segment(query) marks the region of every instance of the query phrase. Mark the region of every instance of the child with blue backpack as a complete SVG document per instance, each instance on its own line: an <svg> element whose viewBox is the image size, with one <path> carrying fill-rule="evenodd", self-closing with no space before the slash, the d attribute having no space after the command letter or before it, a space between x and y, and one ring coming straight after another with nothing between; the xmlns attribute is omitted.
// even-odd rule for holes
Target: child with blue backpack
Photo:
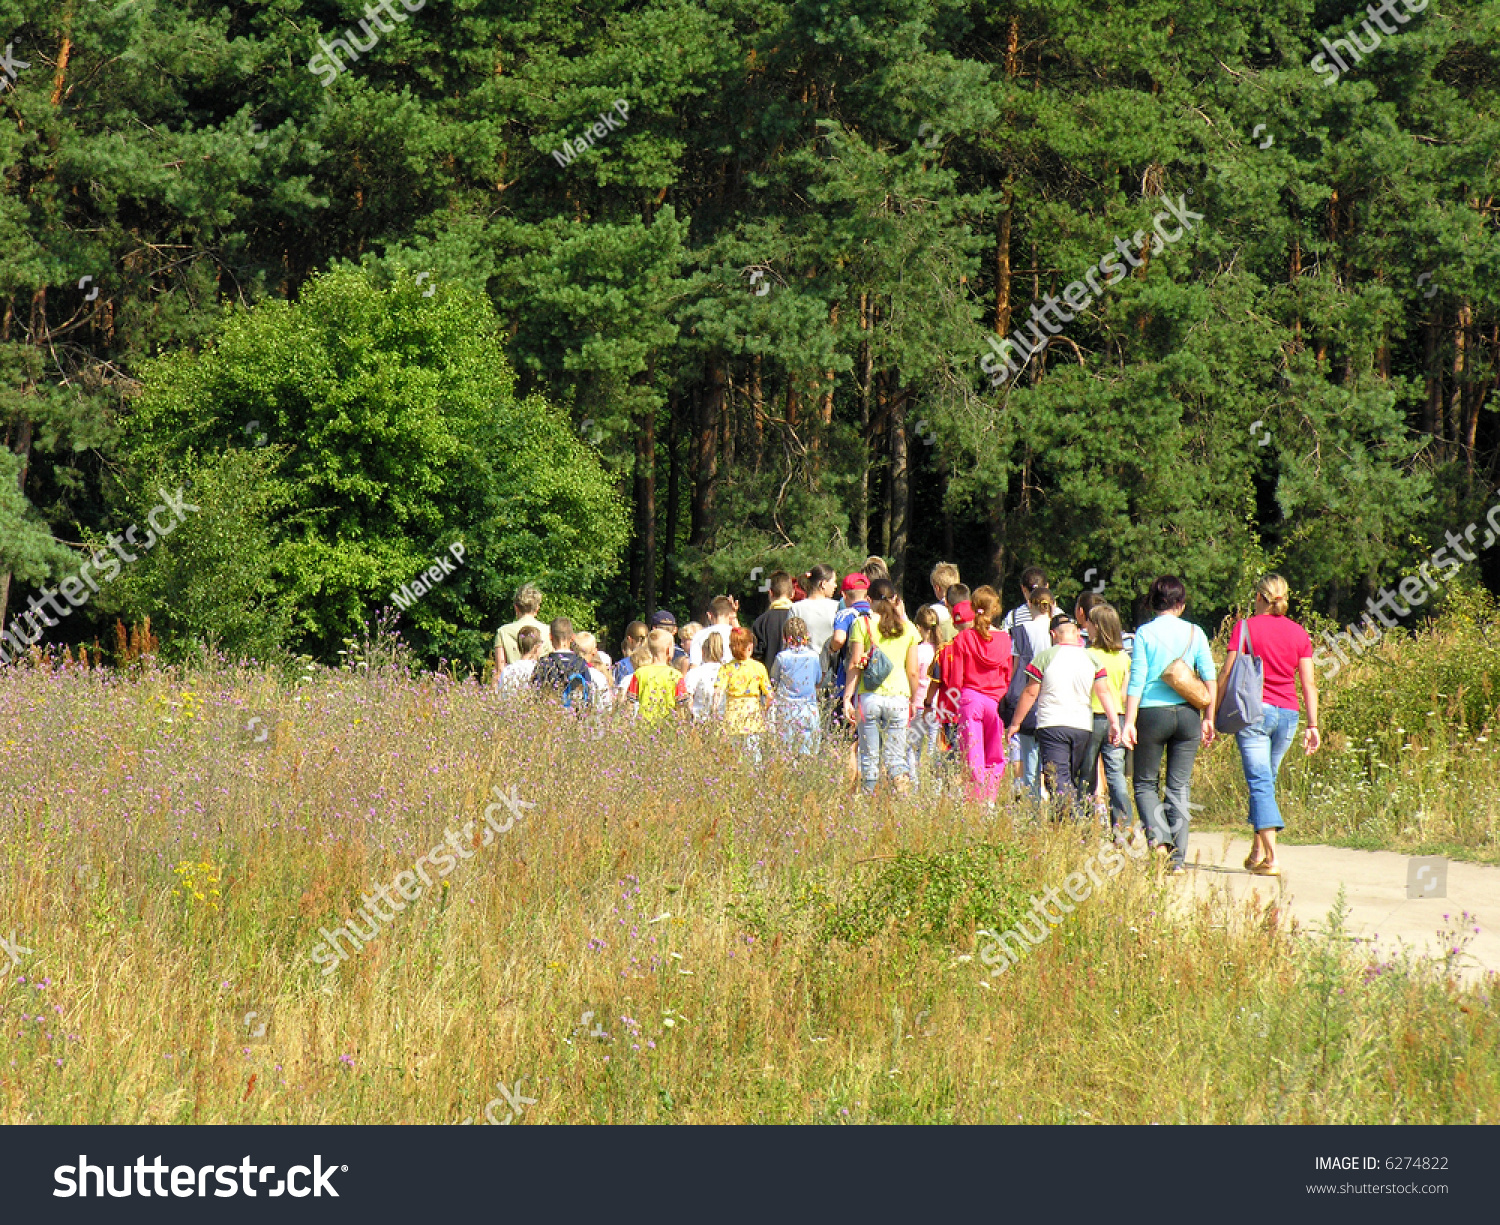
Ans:
<svg viewBox="0 0 1500 1225"><path fill-rule="evenodd" d="M588 662L576 651L574 626L569 618L561 617L552 621L548 627L553 650L538 662L530 677L533 688L557 692L562 707L578 715L586 714L592 702L594 683Z"/></svg>

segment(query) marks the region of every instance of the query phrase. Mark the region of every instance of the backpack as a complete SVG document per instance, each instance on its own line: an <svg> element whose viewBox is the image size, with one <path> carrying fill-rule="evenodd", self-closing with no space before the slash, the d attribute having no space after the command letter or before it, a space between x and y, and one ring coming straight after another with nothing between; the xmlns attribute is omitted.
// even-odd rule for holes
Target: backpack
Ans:
<svg viewBox="0 0 1500 1225"><path fill-rule="evenodd" d="M889 657L876 643L874 631L871 627L871 619L866 615L863 620L869 645L869 649L865 656L861 679L862 689L867 693L876 691L892 673L893 667Z"/></svg>
<svg viewBox="0 0 1500 1225"><path fill-rule="evenodd" d="M843 681L854 661L853 622L851 622L844 641L838 651L830 656L829 676L835 678L835 686L841 695Z"/></svg>
<svg viewBox="0 0 1500 1225"><path fill-rule="evenodd" d="M554 652L539 661L533 675L533 684L539 688L545 687L558 690L562 707L574 713L583 713L593 701L593 681L586 661L573 652ZM560 657L565 654L571 655L573 662L565 664Z"/></svg>
<svg viewBox="0 0 1500 1225"><path fill-rule="evenodd" d="M1019 730L1012 727L1014 713L1029 678L1024 671L1034 658L1034 649L1030 634L1025 628L1025 623L1016 624L1015 631L1010 633L1013 653L1013 671L1007 692L1000 704L1001 720L1007 728L1029 734L1035 734L1035 704Z"/></svg>
<svg viewBox="0 0 1500 1225"><path fill-rule="evenodd" d="M583 670L571 673L564 682L561 692L561 702L563 709L576 713L582 713L591 707L594 698L592 675L586 665Z"/></svg>

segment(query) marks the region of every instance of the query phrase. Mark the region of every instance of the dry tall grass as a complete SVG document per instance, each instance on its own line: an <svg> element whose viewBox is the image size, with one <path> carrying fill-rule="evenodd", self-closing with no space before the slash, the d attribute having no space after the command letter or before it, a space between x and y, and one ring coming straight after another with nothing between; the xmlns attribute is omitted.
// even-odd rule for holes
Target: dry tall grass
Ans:
<svg viewBox="0 0 1500 1225"><path fill-rule="evenodd" d="M993 818L947 794L868 802L844 795L832 760L749 766L722 745L683 734L596 730L508 703L474 684L388 671L319 673L290 692L252 671L134 674L8 669L0 681L1 934L30 949L0 989L0 1119L7 1123L450 1123L508 1116L498 1083L527 1099L520 1122L1500 1121L1500 1028L1489 987L1461 991L1424 967L1367 968L1343 940L1294 936L1280 916L1200 913L1167 922L1165 882L1133 863L999 978L974 958L976 927L1005 926L1026 896L1062 882L1093 851L1076 830L1037 826L1005 807ZM330 976L308 956L322 936L450 832L479 819L496 785L537 806L487 845L474 827L463 860Z"/></svg>

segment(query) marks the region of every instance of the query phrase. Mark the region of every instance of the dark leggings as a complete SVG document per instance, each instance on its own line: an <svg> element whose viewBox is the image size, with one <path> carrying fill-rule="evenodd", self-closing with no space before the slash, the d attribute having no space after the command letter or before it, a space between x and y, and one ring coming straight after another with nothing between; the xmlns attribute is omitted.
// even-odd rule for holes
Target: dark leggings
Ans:
<svg viewBox="0 0 1500 1225"><path fill-rule="evenodd" d="M1139 708L1136 719L1137 742L1134 753L1133 789L1138 812L1149 842L1154 846L1163 845L1171 847L1173 864L1184 864L1189 834L1191 773L1200 742L1201 716L1190 704L1180 704ZM1164 753L1167 761L1165 803L1159 793L1159 774Z"/></svg>

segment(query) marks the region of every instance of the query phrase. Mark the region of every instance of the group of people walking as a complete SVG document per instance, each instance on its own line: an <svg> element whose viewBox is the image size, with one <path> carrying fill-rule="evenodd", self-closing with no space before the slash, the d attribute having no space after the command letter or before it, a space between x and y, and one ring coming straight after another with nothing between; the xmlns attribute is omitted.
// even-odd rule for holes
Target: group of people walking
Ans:
<svg viewBox="0 0 1500 1225"><path fill-rule="evenodd" d="M1165 574L1154 581L1144 602L1149 615L1129 634L1117 609L1092 591L1080 596L1071 613L1056 607L1044 571L1032 566L1020 575L1022 601L1006 613L995 587L965 587L955 566L942 562L929 575L934 598L910 615L881 558L842 578L824 564L797 578L780 571L769 577L770 607L748 627L740 626L738 600L716 596L699 621L681 627L667 609L627 626L617 663L563 617L546 624L537 619L542 595L530 584L516 593L517 618L496 635L497 685L512 692L556 692L564 706L579 711L632 710L642 723L664 725L674 720L720 725L756 764L772 742L794 753L815 754L829 735L852 740L855 771L865 794L875 793L883 771L897 793L961 776L972 800L993 807L1006 784L1046 802L1057 816L1097 813L1125 840L1138 828L1174 874L1184 872L1191 815L1190 784L1196 753L1222 732L1235 735L1245 772L1254 840L1245 868L1260 875L1279 875L1275 834L1284 826L1274 782L1306 708L1303 748L1313 754L1321 744L1310 635L1287 615L1289 592L1282 576L1269 574L1256 587L1252 614L1233 625L1222 679L1202 629L1183 618L1188 596L1181 579Z"/></svg>

